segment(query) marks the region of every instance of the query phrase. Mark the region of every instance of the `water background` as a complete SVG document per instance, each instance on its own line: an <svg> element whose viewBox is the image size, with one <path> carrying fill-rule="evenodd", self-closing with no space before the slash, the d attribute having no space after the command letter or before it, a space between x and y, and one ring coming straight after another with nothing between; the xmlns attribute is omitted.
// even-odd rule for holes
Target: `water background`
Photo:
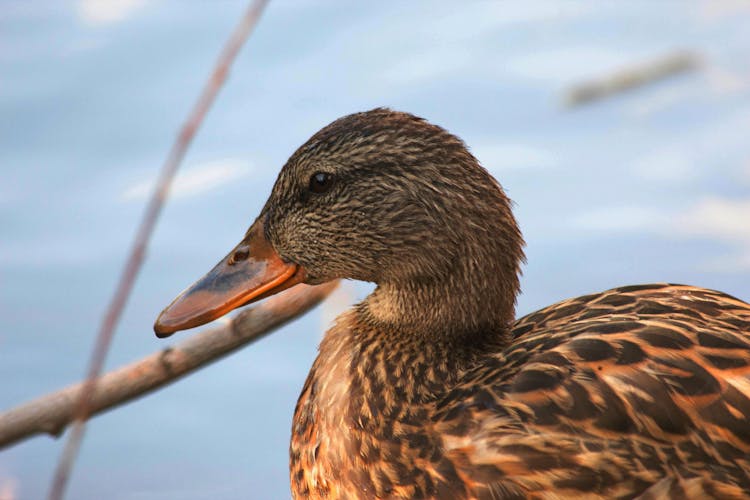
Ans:
<svg viewBox="0 0 750 500"><path fill-rule="evenodd" d="M264 202L278 171L290 154L315 131L340 115L384 105L421 115L461 136L514 200L528 248L518 312L523 314L559 300L624 284L666 281L706 286L750 300L750 16L746 2L367 2L272 1L190 150L110 352L107 367L118 367L181 339L157 340L150 329L155 316L176 293L205 272L237 242ZM153 179L225 40L246 6L244 2L84 1L74 2L0 1L0 406L6 408L78 380L84 373L94 335L125 258ZM267 338L163 390L97 418L90 424L69 490L68 499L288 499L287 450L292 410L325 325L341 306L328 306L321 317L320 308ZM569 85L685 48L703 56L702 69L572 111L564 108L561 98ZM63 442L42 435L0 452L0 498L44 498ZM342 302L362 297L369 285L352 284Z"/></svg>

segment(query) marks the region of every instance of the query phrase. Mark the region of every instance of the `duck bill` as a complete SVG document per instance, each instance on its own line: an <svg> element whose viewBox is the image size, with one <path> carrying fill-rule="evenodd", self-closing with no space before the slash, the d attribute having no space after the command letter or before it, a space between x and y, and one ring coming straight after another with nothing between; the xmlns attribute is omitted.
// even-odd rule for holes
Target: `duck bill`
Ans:
<svg viewBox="0 0 750 500"><path fill-rule="evenodd" d="M166 337L177 331L191 328L205 324L218 318L239 307L272 295L304 281L305 277L304 269L296 264L284 262L265 238L262 223L257 220L240 243L208 273L183 292L168 306L161 312L154 325L155 334L161 338Z"/></svg>

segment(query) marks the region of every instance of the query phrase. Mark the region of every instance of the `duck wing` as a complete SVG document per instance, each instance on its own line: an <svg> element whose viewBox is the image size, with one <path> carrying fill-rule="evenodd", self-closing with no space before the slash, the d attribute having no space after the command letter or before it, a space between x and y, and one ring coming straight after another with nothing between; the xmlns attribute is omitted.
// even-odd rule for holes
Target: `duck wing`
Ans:
<svg viewBox="0 0 750 500"><path fill-rule="evenodd" d="M744 498L750 491L750 304L719 292L689 286L658 284L623 287L562 302L524 317L515 323L512 344L479 363L454 390L434 405L434 431L443 440L437 478L455 475L479 498L573 497L604 498Z"/></svg>

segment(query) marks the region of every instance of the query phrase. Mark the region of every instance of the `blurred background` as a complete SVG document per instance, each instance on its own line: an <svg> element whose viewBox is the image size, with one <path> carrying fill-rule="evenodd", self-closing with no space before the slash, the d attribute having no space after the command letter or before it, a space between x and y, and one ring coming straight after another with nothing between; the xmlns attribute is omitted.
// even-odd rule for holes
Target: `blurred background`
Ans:
<svg viewBox="0 0 750 500"><path fill-rule="evenodd" d="M238 241L262 205L281 166L298 145L331 119L383 105L425 117L462 137L511 195L528 245L519 316L562 299L625 284L668 281L719 289L748 301L750 294L750 6L746 1L602 2L353 2L272 0L198 135L181 170L109 356L108 367L113 368L184 339L190 331L162 341L152 334L152 321L173 296L211 267ZM94 336L159 168L178 129L203 84L224 41L246 8L246 2L193 2L133 0L1 1L0 10L0 405L4 409L82 378ZM68 490L70 499L288 499L287 453L293 407L324 329L343 307L367 293L367 284L348 284L333 301L246 349L166 389L92 420ZM0 498L42 499L63 443L43 435L0 452ZM693 61L677 74L587 103L575 105L576 88L679 52Z"/></svg>

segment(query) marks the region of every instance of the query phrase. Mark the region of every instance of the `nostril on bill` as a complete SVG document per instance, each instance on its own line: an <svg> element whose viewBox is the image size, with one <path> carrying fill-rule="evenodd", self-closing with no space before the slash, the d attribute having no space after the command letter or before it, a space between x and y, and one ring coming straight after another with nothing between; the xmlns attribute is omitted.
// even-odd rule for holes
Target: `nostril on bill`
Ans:
<svg viewBox="0 0 750 500"><path fill-rule="evenodd" d="M249 249L246 247L242 247L235 250L235 251L230 258L228 264L232 265L237 262L239 262L247 259L249 255Z"/></svg>

